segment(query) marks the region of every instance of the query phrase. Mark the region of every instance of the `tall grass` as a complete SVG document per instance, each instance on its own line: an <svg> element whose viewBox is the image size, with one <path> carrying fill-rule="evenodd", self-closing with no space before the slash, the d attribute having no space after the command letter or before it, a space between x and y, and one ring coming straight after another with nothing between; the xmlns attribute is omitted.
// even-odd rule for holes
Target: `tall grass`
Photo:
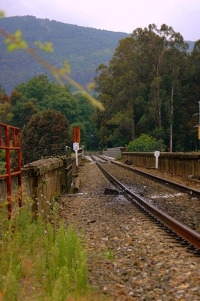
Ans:
<svg viewBox="0 0 200 301"><path fill-rule="evenodd" d="M90 291L87 279L86 256L86 248L82 239L70 225L66 229L64 221L58 222L56 209L54 207L53 217L53 223L45 222L39 216L37 220L32 220L32 215L27 209L21 209L19 213L11 222L7 222L7 229L0 238L0 300L6 300L10 301L21 300L42 300L63 301L70 297L75 300L82 296L86 296Z"/></svg>

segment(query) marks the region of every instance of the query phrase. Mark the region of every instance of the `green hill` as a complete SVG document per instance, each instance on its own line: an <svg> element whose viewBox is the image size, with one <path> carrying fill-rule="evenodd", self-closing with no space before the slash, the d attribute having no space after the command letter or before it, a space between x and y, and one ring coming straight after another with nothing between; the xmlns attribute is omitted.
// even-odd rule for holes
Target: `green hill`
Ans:
<svg viewBox="0 0 200 301"><path fill-rule="evenodd" d="M0 19L0 27L4 29L10 33L14 33L18 28L22 31L30 46L33 47L32 42L38 40L42 42L48 41L53 43L54 52L49 54L45 53L40 53L48 62L57 66L57 67L61 67L65 58L69 61L71 68L71 77L83 85L85 85L92 80L95 74L95 70L100 63L108 63L112 56L119 40L129 35L127 34L95 29L72 25L46 19L41 19L31 16L25 16L23 17L11 17ZM6 90L8 94L13 90L14 86L22 82L25 82L34 76L43 73L48 74L47 70L46 70L28 54L23 51L17 51L9 53L6 52L6 47L3 43L4 38L0 35L0 83Z"/></svg>
<svg viewBox="0 0 200 301"><path fill-rule="evenodd" d="M126 33L107 31L67 24L61 22L53 21L46 19L41 19L31 16L25 16L21 17L11 17L0 19L0 27L3 28L10 33L14 33L18 28L22 31L30 46L33 47L32 42L38 40L42 42L48 41L53 43L54 48L54 52L49 54L44 53L40 53L48 62L60 68L65 58L69 61L71 68L71 77L84 86L91 81L95 75L95 70L100 63L104 63L107 64L112 57L119 40L128 36ZM0 83L9 94L13 90L14 86L22 82L28 81L31 77L36 76L42 73L48 74L52 78L45 69L28 54L23 51L19 51L8 53L6 51L6 47L3 43L4 38L0 35ZM189 51L193 50L194 42L189 41Z"/></svg>

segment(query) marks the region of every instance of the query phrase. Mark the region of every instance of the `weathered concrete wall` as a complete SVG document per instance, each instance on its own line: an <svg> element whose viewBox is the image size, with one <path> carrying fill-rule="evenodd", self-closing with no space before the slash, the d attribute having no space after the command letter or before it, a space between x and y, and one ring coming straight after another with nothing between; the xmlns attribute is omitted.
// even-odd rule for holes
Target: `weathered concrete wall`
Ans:
<svg viewBox="0 0 200 301"><path fill-rule="evenodd" d="M23 185L23 192L24 196L23 199L31 198L33 201L33 210L37 212L37 211L42 213L47 212L53 199L56 195L61 193L63 189L62 185L64 174L64 160L56 158L52 158L46 159L36 161L28 164L23 168L26 173L27 171L28 181L28 191Z"/></svg>
<svg viewBox="0 0 200 301"><path fill-rule="evenodd" d="M200 155L198 152L197 154L191 153L161 153L161 154L158 161L158 170L171 173L176 175L183 176L187 176L191 175L195 177L200 177ZM143 152L139 153L123 152L122 150L122 157L124 161L127 160L132 162L136 165L141 166L148 168L154 168L155 166L155 158L153 153L147 153Z"/></svg>
<svg viewBox="0 0 200 301"><path fill-rule="evenodd" d="M121 156L121 147L117 147L113 148L108 148L105 152L104 150L102 154L105 156L106 156L114 158Z"/></svg>
<svg viewBox="0 0 200 301"><path fill-rule="evenodd" d="M22 185L23 203L34 211L46 214L48 211L53 199L61 193L69 191L71 185L72 177L72 173L75 169L75 158L67 157L66 156L61 158L54 158L44 159L33 162L26 165L22 168ZM4 203L7 198L7 192L6 179L0 179L0 204ZM18 192L18 177L12 177L12 200L15 200ZM81 154L79 154L79 164L81 161ZM16 204L13 204L13 208L17 205L17 201Z"/></svg>

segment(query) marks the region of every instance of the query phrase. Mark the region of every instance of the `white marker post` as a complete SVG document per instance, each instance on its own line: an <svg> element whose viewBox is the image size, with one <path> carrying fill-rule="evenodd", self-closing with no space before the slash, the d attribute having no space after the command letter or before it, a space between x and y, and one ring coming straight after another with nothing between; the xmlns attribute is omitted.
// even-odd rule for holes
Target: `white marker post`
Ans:
<svg viewBox="0 0 200 301"><path fill-rule="evenodd" d="M160 155L160 151L156 151L154 152L155 162L155 168L158 169L158 159Z"/></svg>
<svg viewBox="0 0 200 301"><path fill-rule="evenodd" d="M75 152L76 166L78 169L78 157L79 143L75 142L74 144L73 142L73 149Z"/></svg>

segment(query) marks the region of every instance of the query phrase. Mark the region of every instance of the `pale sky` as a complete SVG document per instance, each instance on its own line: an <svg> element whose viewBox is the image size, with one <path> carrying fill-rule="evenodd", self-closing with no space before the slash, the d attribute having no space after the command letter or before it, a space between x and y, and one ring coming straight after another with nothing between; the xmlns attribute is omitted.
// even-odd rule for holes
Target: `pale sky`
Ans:
<svg viewBox="0 0 200 301"><path fill-rule="evenodd" d="M173 27L175 31L181 32L185 40L190 40L194 41L200 38L200 0L114 0L1 0L0 6L0 10L3 10L7 16L26 15L32 15L41 18L46 18L59 21L66 23L95 28L130 33L138 27L145 28L149 23L154 23L159 26L164 23Z"/></svg>

